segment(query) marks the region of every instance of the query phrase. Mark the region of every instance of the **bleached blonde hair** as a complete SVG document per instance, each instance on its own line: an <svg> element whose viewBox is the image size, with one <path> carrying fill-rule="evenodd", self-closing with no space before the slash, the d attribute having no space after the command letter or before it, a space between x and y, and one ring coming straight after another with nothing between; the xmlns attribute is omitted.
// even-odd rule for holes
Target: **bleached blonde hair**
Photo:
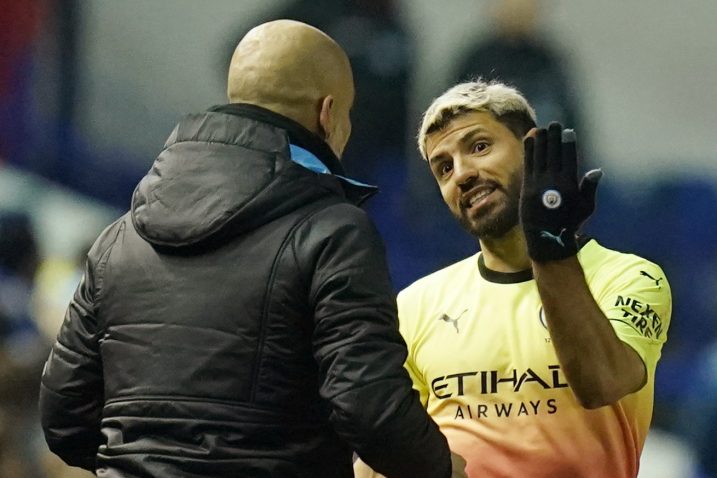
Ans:
<svg viewBox="0 0 717 478"><path fill-rule="evenodd" d="M478 79L473 81L458 84L452 87L435 99L424 113L418 135L418 146L423 158L427 160L425 147L426 137L433 132L440 130L456 117L469 112L489 112L500 122L510 129L518 138L522 138L530 129L536 126L536 115L534 110L520 92L515 88L503 83L495 81L488 82Z"/></svg>

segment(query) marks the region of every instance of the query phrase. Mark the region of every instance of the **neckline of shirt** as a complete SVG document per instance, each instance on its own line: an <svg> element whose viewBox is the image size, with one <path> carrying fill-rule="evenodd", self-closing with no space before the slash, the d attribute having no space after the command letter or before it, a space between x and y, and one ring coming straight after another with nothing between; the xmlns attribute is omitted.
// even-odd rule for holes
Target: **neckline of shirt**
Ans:
<svg viewBox="0 0 717 478"><path fill-rule="evenodd" d="M533 275L531 268L515 272L501 272L490 269L486 266L484 256L481 252L478 255L478 267L481 277L487 281L500 284L512 284L530 281L533 280ZM577 239L579 250L581 250L592 238L585 235L578 235Z"/></svg>
<svg viewBox="0 0 717 478"><path fill-rule="evenodd" d="M485 263L484 255L481 252L478 256L478 266L479 272L482 278L490 282L501 284L511 284L529 281L533 279L532 269L527 269L515 272L500 272L488 268Z"/></svg>

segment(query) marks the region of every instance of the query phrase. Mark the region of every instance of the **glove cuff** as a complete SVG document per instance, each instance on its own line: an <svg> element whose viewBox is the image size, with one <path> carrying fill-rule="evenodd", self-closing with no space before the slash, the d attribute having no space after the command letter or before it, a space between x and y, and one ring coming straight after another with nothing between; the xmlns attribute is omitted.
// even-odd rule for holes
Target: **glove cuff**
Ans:
<svg viewBox="0 0 717 478"><path fill-rule="evenodd" d="M578 248L574 230L564 228L558 231L543 230L533 229L525 230L525 233L529 256L534 262L543 262L566 259L577 254Z"/></svg>

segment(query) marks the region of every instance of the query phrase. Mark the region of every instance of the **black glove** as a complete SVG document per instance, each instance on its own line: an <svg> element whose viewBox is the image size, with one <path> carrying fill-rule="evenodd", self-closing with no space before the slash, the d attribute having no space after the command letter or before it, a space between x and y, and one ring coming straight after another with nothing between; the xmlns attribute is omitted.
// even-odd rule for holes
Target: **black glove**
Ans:
<svg viewBox="0 0 717 478"><path fill-rule="evenodd" d="M535 138L527 137L524 141L525 150L524 173L520 203L520 214L522 226L526 237L529 255L532 260L539 262L563 259L577 254L576 232L594 211L596 190L602 174L600 169L588 171L578 185L577 176L577 154L574 130L562 130L560 123L552 122L547 129L538 129Z"/></svg>

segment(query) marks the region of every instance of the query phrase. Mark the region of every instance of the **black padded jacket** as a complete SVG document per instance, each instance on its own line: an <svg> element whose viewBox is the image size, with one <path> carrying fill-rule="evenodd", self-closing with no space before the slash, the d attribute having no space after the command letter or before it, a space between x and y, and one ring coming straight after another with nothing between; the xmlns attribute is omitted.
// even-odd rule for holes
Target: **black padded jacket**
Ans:
<svg viewBox="0 0 717 478"><path fill-rule="evenodd" d="M175 129L151 169L135 190L130 211L103 231L89 253L86 268L43 372L40 401L42 426L50 449L70 464L96 472L100 477L274 477L349 478L354 451L376 470L390 477L450 477L450 458L446 440L422 408L403 365L407 352L397 327L397 316L382 243L368 216L357 205L374 190L341 178L341 165L325 143L291 120L254 106L232 104L185 118ZM296 156L320 161L330 171L316 172L297 163Z"/></svg>

